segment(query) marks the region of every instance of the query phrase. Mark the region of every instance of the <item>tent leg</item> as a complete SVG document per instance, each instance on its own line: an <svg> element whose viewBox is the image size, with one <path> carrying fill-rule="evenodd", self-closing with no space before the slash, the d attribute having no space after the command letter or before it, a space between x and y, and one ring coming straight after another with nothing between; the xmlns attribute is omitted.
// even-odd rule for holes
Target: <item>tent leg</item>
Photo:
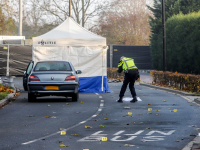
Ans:
<svg viewBox="0 0 200 150"><path fill-rule="evenodd" d="M104 65L104 60L103 62L104 58L104 49L102 52L102 92L103 90L103 83L104 79L103 75L103 71L104 67L103 69Z"/></svg>

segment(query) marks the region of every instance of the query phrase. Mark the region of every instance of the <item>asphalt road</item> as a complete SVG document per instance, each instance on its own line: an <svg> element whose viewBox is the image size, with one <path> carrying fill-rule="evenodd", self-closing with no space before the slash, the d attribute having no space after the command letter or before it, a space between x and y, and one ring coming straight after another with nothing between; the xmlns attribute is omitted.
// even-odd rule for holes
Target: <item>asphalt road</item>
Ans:
<svg viewBox="0 0 200 150"><path fill-rule="evenodd" d="M110 83L109 86L113 93L88 93L80 94L80 98L78 102L71 102L71 98L65 99L56 97L52 98L45 98L39 99L35 102L31 103L27 103L27 93L22 91L22 92L16 101L12 102L0 110L0 150L7 150L11 149L15 150L39 150L43 149L54 150L64 149L75 150L81 150L85 149L94 150L124 150L128 149L155 150L180 150L184 147L198 134L200 123L199 121L200 109L198 105L188 102L183 98L177 95L154 89L142 86L136 86L137 96L142 100L135 103L131 103L128 101L131 96L129 90L127 90L124 103L117 103L118 95L121 85L121 83ZM21 79L18 77L15 81L17 86L21 89ZM66 135L61 135L61 128L66 131ZM61 143L68 147L60 147Z"/></svg>

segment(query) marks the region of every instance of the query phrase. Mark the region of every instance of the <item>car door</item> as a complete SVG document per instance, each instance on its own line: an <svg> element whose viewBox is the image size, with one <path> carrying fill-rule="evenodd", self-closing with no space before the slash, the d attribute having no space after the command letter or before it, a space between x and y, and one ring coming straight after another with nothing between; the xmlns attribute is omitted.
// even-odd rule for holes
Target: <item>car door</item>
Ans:
<svg viewBox="0 0 200 150"><path fill-rule="evenodd" d="M23 86L25 91L27 91L28 90L27 83L28 78L32 70L34 65L34 61L31 61L28 65L26 71L24 72L23 81Z"/></svg>

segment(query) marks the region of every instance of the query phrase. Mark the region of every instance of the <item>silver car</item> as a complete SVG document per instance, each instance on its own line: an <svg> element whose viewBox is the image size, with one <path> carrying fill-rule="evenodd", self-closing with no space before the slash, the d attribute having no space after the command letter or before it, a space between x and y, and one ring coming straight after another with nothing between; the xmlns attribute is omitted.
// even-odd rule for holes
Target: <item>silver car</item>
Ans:
<svg viewBox="0 0 200 150"><path fill-rule="evenodd" d="M79 90L79 79L77 75L77 74L81 74L80 70L75 71L75 70L72 64L68 61L41 61L37 62L34 66L34 61L31 61L28 66L27 69L24 74L23 81L24 90L29 92L28 93L28 101L30 102L35 101L36 97L45 96L59 96L72 97L72 101L78 101L79 95L78 88Z"/></svg>

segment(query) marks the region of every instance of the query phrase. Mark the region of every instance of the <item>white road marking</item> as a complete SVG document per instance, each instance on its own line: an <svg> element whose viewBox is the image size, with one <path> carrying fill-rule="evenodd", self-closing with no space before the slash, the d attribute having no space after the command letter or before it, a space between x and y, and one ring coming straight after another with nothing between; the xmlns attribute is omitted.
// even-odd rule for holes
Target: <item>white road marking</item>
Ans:
<svg viewBox="0 0 200 150"><path fill-rule="evenodd" d="M117 136L125 132L125 130L120 130L122 131L119 131L112 135L115 137L111 138L110 137L110 141L118 142L121 141L130 141L134 139L139 137L140 139L142 133L146 131L144 130L140 130L136 132L133 134L123 134L123 136ZM146 135L158 134L165 135L163 136L146 136L142 137L141 141L147 141L151 142L156 141L160 141L165 140L166 135L167 136L171 136L170 135L176 131L174 130L168 131L167 133L160 131L153 130L153 131L148 132ZM89 135L91 136L87 136L77 141L80 142L91 142L100 141L102 138L103 137L107 136L109 134L100 134L105 131L99 131L95 132L96 133ZM125 139L124 140L124 135L126 136L130 136ZM128 132L130 132L129 130ZM140 136L138 136L139 134Z"/></svg>
<svg viewBox="0 0 200 150"><path fill-rule="evenodd" d="M104 103L104 100L101 100L102 103Z"/></svg>
<svg viewBox="0 0 200 150"><path fill-rule="evenodd" d="M146 137L145 138L144 136L143 141L160 141L164 140L164 137L166 136L148 136Z"/></svg>
<svg viewBox="0 0 200 150"><path fill-rule="evenodd" d="M145 131L143 130L141 130L139 131L134 134L124 134L127 135L138 135L142 133L143 132Z"/></svg>
<svg viewBox="0 0 200 150"><path fill-rule="evenodd" d="M87 121L83 121L78 124L82 124L86 122Z"/></svg>
<svg viewBox="0 0 200 150"><path fill-rule="evenodd" d="M102 109L98 109L98 111L93 115L87 119L79 123L64 130L62 131L67 131L76 127L84 123L85 123L98 115L96 114L99 114L99 111L102 111ZM52 134L39 138L32 140L21 144L24 145L25 145L33 143L38 141L44 139L54 136L61 133L60 132L60 131L57 132ZM105 100L101 100L100 106L101 105L102 105L104 101ZM98 93L95 94L98 95ZM102 106L99 107L102 108Z"/></svg>
<svg viewBox="0 0 200 150"><path fill-rule="evenodd" d="M102 98L102 96L99 96L99 98Z"/></svg>
<svg viewBox="0 0 200 150"><path fill-rule="evenodd" d="M104 131L97 131L99 132L95 132L95 133L91 135L94 136L106 136L108 134L99 134L103 132Z"/></svg>
<svg viewBox="0 0 200 150"><path fill-rule="evenodd" d="M90 136L85 137L77 141L81 142L90 141L90 142L95 141L100 141L102 138L103 137L107 135L108 134L99 134L103 132L104 131L99 131L97 132L96 132Z"/></svg>
<svg viewBox="0 0 200 150"><path fill-rule="evenodd" d="M131 136L130 138L121 140L117 140L122 136L115 136L115 137L110 140L113 141L130 141L136 138L138 136Z"/></svg>
<svg viewBox="0 0 200 150"><path fill-rule="evenodd" d="M124 132L125 132L125 130L121 130L123 131L120 131L112 135L118 135Z"/></svg>
<svg viewBox="0 0 200 150"><path fill-rule="evenodd" d="M151 135L155 133L158 133L164 135L170 135L176 131L174 130L172 130L167 133L159 131L153 130L155 131L151 131L147 134L145 135Z"/></svg>
<svg viewBox="0 0 200 150"><path fill-rule="evenodd" d="M99 136L87 136L89 137L85 137L77 141L82 142L87 142L85 141L89 142L92 142L99 141L103 138Z"/></svg>
<svg viewBox="0 0 200 150"><path fill-rule="evenodd" d="M100 106L103 107L104 105L105 104L101 103Z"/></svg>

